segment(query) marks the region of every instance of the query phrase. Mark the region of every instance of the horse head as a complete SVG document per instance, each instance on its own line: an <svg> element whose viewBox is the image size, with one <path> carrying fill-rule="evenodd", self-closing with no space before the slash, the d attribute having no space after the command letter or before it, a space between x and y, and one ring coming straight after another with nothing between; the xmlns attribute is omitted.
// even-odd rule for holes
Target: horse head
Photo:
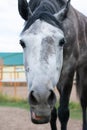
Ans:
<svg viewBox="0 0 87 130"><path fill-rule="evenodd" d="M20 43L23 49L24 55L24 63L26 75L27 82L29 90L29 101L31 113L31 116L32 122L41 124L42 123L48 123L51 117L51 112L56 102L56 97L54 92L54 88L57 84L59 80L63 64L63 48L65 43L65 39L63 31L61 27L63 21L67 15L69 8L69 2L66 3L63 9L62 9L57 13L53 15L47 12L34 12L32 13L26 0L18 0L18 6L19 12L22 17L26 22L25 26L21 34Z"/></svg>

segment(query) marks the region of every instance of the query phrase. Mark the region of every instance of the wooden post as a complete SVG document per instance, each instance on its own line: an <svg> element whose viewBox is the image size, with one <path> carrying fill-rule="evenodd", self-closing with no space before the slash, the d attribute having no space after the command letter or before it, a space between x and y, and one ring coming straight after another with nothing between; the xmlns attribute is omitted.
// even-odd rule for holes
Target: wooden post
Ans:
<svg viewBox="0 0 87 130"><path fill-rule="evenodd" d="M2 92L2 85L3 73L3 59L0 59L0 92Z"/></svg>
<svg viewBox="0 0 87 130"><path fill-rule="evenodd" d="M16 84L15 79L16 81L16 66L14 66L14 94L16 98L17 94L17 89L16 86L17 88Z"/></svg>
<svg viewBox="0 0 87 130"><path fill-rule="evenodd" d="M2 92L2 66L0 66L0 92Z"/></svg>
<svg viewBox="0 0 87 130"><path fill-rule="evenodd" d="M10 86L12 86L12 72L10 72L10 80L11 78Z"/></svg>
<svg viewBox="0 0 87 130"><path fill-rule="evenodd" d="M19 79L19 71L17 71L16 75L17 73L17 79ZM17 82L17 86L19 86L19 82Z"/></svg>

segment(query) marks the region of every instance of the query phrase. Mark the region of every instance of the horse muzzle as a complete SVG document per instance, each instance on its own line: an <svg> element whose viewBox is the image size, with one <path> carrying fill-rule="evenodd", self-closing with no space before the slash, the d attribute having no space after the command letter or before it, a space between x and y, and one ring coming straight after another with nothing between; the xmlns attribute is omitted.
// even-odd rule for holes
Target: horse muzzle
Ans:
<svg viewBox="0 0 87 130"><path fill-rule="evenodd" d="M31 119L33 123L40 124L48 123L50 120L51 116L51 112L54 106L55 106L56 100L56 96L53 90L51 89L45 88L47 87L41 87L43 88L39 87L32 87L34 88L30 91L29 96L29 100L31 115Z"/></svg>

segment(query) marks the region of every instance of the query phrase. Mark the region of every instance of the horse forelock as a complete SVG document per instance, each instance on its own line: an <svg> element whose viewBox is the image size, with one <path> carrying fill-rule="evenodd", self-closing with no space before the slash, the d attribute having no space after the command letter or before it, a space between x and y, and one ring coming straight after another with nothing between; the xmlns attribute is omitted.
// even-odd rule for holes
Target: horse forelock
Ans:
<svg viewBox="0 0 87 130"><path fill-rule="evenodd" d="M62 26L60 22L58 21L57 20L55 17L48 12L43 11L41 12L37 11L39 12L36 13L32 16L31 17L27 23L26 24L22 32L26 31L34 22L38 19L42 20L52 25L61 29L62 31Z"/></svg>
<svg viewBox="0 0 87 130"><path fill-rule="evenodd" d="M36 0L37 1L33 0L32 1L30 0L29 5L29 6L33 12L33 14L28 20L26 23L26 24L22 32L26 31L37 19L43 20L49 23L50 24L55 26L61 29L62 31L62 27L60 22L55 18L53 14L54 14L60 10L61 8L61 4L63 7L64 3L64 0L60 1L62 2L57 2L60 0L53 0L55 1L51 0L52 1L46 0L47 1L39 0L40 1Z"/></svg>

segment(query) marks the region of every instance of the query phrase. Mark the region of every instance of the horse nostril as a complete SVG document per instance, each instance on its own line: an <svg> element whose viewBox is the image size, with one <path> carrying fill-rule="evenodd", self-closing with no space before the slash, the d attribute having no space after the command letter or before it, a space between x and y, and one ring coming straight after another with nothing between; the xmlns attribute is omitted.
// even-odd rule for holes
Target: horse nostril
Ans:
<svg viewBox="0 0 87 130"><path fill-rule="evenodd" d="M56 102L56 97L55 93L51 90L50 89L50 94L48 98L48 103L50 106L54 106Z"/></svg>
<svg viewBox="0 0 87 130"><path fill-rule="evenodd" d="M29 103L32 105L37 105L38 103L38 102L34 94L34 91L31 91L29 95Z"/></svg>

